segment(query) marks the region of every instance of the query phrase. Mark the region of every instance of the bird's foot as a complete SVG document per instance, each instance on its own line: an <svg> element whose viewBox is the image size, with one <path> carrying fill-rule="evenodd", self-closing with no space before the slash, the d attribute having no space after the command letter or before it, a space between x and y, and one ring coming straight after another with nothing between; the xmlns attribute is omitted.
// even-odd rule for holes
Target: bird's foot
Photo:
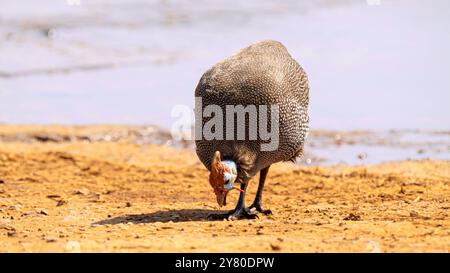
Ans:
<svg viewBox="0 0 450 273"><path fill-rule="evenodd" d="M225 220L223 219L229 220L248 219L255 219L260 218L255 214L248 213L245 209L237 209L239 210L234 210L224 214L212 214L208 215L209 220L210 219L217 220Z"/></svg>
<svg viewBox="0 0 450 273"><path fill-rule="evenodd" d="M257 212L259 212L265 215L269 215L272 214L272 211L268 209L266 210L262 208L261 204L252 204L251 206L247 208L248 211L253 214Z"/></svg>

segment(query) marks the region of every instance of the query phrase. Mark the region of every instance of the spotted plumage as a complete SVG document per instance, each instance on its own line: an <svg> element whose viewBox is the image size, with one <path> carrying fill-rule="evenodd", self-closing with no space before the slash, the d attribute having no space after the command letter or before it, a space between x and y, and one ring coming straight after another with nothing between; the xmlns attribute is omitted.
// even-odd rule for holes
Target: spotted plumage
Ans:
<svg viewBox="0 0 450 273"><path fill-rule="evenodd" d="M279 147L273 151L261 151L261 144L266 142L260 139L254 140L249 140L247 131L246 140L208 140L204 139L196 140L196 152L202 163L211 171L215 152L220 151L220 160L231 160L237 164L237 182L247 184L250 179L260 171L269 168L272 164L282 161L291 161L302 154L304 143L308 133L308 121L309 87L307 75L299 64L291 56L287 50L280 42L269 40L256 43L239 51L234 55L220 62L204 73L199 82L195 91L195 96L202 98L202 108L212 104L218 105L226 112L225 105L279 105ZM201 120L195 120L203 125L211 118L205 117ZM224 132L226 132L224 116Z"/></svg>

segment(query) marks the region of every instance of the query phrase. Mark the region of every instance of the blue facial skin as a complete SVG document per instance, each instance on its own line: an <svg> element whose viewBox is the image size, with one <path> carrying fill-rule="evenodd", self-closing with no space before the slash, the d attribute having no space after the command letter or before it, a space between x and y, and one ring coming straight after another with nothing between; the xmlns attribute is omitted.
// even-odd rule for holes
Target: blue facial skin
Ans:
<svg viewBox="0 0 450 273"><path fill-rule="evenodd" d="M225 184L224 189L228 190L229 191L235 189L235 186L232 184Z"/></svg>

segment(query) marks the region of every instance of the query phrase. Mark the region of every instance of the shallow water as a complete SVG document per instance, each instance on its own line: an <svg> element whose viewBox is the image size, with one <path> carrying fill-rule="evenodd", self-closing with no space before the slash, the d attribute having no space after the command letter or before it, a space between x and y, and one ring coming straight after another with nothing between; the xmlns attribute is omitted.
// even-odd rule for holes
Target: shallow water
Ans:
<svg viewBox="0 0 450 273"><path fill-rule="evenodd" d="M450 69L450 39L447 33L450 26L450 2L445 0L422 1L418 0L379 1L381 5L368 5L365 0L329 1L213 1L99 1L70 0L14 1L0 0L0 122L12 123L69 124L103 123L142 124L156 124L168 129L175 120L170 114L176 104L193 105L193 91L202 73L212 65L243 47L256 41L270 38L283 42L308 73L311 84L310 127L341 130L364 129L386 131L390 129L435 129L448 130L450 126L450 78L447 74Z"/></svg>
<svg viewBox="0 0 450 273"><path fill-rule="evenodd" d="M319 131L313 131L305 146L305 156L299 160L299 163L310 165L324 165L347 164L354 165L373 164L391 161L404 160L433 159L450 160L450 132L414 131L401 130L397 131L375 131L357 132L359 131L345 132L331 131L326 133Z"/></svg>

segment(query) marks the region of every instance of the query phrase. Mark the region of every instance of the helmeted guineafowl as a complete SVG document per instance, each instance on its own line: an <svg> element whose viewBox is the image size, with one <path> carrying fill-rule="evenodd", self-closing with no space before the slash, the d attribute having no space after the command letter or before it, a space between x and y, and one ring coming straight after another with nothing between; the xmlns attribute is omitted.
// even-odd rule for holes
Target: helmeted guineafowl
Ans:
<svg viewBox="0 0 450 273"><path fill-rule="evenodd" d="M307 75L299 64L291 56L283 45L276 41L268 40L256 43L241 50L236 54L215 65L203 74L195 91L196 98L201 98L201 107L195 111L204 111L208 105L217 105L226 113L227 105L257 106L266 105L277 105L279 114L276 120L271 122L271 110L268 114L268 127L278 126L278 147L274 150L267 150L261 149L261 145L270 141L259 136L256 140L250 138L250 124L260 122L251 119L247 115L245 126L245 139L236 139L236 133L231 134L233 139L226 138L227 131L226 122L226 114L223 115L223 128L214 128L225 135L222 139L208 139L204 135L196 136L196 152L201 161L210 172L210 183L214 190L219 206L226 205L226 196L229 191L234 188L233 183L241 183L239 202L234 210L226 214L212 215L213 218L224 218L233 219L257 217L253 210L267 214L272 211L263 210L261 202L264 184L270 165L282 161L293 161L302 154L305 140L309 129L308 122L309 87ZM259 184L255 200L249 208L245 208L245 191L250 179L260 171ZM196 126L203 127L214 117L206 115L196 121Z"/></svg>

